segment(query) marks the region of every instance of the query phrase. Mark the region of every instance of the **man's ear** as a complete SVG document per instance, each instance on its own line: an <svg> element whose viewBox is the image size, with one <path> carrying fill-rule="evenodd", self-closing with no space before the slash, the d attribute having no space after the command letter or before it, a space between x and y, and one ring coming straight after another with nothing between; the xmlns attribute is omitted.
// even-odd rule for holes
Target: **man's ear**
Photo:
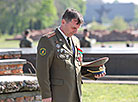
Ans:
<svg viewBox="0 0 138 102"><path fill-rule="evenodd" d="M62 19L61 23L64 24L66 23L65 19Z"/></svg>

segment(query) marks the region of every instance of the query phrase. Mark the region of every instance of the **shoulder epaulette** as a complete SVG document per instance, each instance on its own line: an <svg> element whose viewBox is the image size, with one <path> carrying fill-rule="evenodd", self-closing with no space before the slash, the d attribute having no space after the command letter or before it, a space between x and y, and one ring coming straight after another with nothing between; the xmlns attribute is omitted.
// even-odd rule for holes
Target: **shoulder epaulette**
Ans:
<svg viewBox="0 0 138 102"><path fill-rule="evenodd" d="M55 32L49 32L49 33L42 35L45 36L48 38L50 38L56 34Z"/></svg>

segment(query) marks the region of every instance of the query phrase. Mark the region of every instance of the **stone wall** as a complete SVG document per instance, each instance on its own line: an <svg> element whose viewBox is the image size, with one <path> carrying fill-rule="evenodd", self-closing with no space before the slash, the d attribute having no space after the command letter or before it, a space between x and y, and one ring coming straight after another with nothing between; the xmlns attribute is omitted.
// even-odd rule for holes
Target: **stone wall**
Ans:
<svg viewBox="0 0 138 102"><path fill-rule="evenodd" d="M113 41L138 41L138 32L136 31L130 31L132 30L124 31L121 32L116 30L109 32L111 31L102 30L104 31L100 30L96 30L94 31L90 31L90 38L96 39L98 42L102 42ZM81 38L83 36L82 32L81 31L80 33L75 35L79 38Z"/></svg>
<svg viewBox="0 0 138 102"><path fill-rule="evenodd" d="M110 41L137 41L138 39L138 32L137 34L133 34L133 32L131 31L124 31L122 32L114 30L115 31L108 32L110 31L92 31L91 33L91 37L97 39L97 41L103 42Z"/></svg>
<svg viewBox="0 0 138 102"><path fill-rule="evenodd" d="M12 76L14 75L9 75L7 76L0 76L0 102L29 102L26 100L29 100L31 102L36 102L34 101L39 102L41 99L40 92L40 88L36 77L34 76L30 76L16 75Z"/></svg>
<svg viewBox="0 0 138 102"><path fill-rule="evenodd" d="M36 76L32 76L31 74L27 75L24 74L23 69L23 65L27 63L26 59L20 59L21 55L21 51L20 51L17 49L6 49L4 50L0 49L0 102L41 102L41 98L40 94L39 85Z"/></svg>
<svg viewBox="0 0 138 102"><path fill-rule="evenodd" d="M90 37L96 39L96 40L101 42L110 41L126 41L130 40L133 41L137 41L138 39L138 31L134 30L128 30L120 32L120 31L115 30L110 32L111 31L105 30L96 30L94 31L90 31ZM42 35L52 31L55 29L52 28L46 28L48 29L38 30L33 30L30 32L31 36L32 39L35 40L39 40ZM21 35L16 35L14 38L10 39L5 39L8 40L20 40L24 37ZM79 38L80 38L84 35L82 35L83 32L81 31L79 32L77 33L79 34L74 34Z"/></svg>

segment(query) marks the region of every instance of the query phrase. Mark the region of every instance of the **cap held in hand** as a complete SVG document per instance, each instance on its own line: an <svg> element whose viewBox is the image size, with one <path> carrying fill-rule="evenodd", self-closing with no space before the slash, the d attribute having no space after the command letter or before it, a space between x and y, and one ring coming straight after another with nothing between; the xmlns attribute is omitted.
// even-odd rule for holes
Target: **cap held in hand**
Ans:
<svg viewBox="0 0 138 102"><path fill-rule="evenodd" d="M81 72L84 77L86 77L90 78L95 74L100 74L104 73L106 68L104 64L110 59L107 57L103 57L89 62L83 62L82 65Z"/></svg>

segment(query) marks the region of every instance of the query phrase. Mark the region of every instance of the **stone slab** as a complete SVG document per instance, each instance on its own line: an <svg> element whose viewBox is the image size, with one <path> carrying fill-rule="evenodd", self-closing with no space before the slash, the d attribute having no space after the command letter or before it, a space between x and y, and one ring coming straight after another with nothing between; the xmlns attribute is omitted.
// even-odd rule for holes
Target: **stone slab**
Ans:
<svg viewBox="0 0 138 102"><path fill-rule="evenodd" d="M82 49L84 54L138 54L138 48L80 48Z"/></svg>
<svg viewBox="0 0 138 102"><path fill-rule="evenodd" d="M31 76L17 75L7 75L3 76L0 76L0 82L6 82L4 81L11 82L20 81L29 80L30 81L37 80L37 77L35 76Z"/></svg>
<svg viewBox="0 0 138 102"><path fill-rule="evenodd" d="M10 65L15 64L13 65L18 64L26 64L26 59L3 59L1 60L0 61L0 65Z"/></svg>
<svg viewBox="0 0 138 102"><path fill-rule="evenodd" d="M4 99L13 98L21 97L34 96L40 95L40 91L33 91L31 92L19 92L6 94L0 94L0 99Z"/></svg>
<svg viewBox="0 0 138 102"><path fill-rule="evenodd" d="M92 80L83 80L84 83L96 83L109 84L123 84L134 85L138 85L138 81L116 81L118 80L115 81L111 80L113 81L101 80L94 81Z"/></svg>
<svg viewBox="0 0 138 102"><path fill-rule="evenodd" d="M21 50L19 49L0 49L0 55L8 55L21 54Z"/></svg>
<svg viewBox="0 0 138 102"><path fill-rule="evenodd" d="M8 75L6 76L0 76L0 94L12 93L19 92L23 92L38 91L39 89L39 85L36 77L34 76L28 76L14 75Z"/></svg>

